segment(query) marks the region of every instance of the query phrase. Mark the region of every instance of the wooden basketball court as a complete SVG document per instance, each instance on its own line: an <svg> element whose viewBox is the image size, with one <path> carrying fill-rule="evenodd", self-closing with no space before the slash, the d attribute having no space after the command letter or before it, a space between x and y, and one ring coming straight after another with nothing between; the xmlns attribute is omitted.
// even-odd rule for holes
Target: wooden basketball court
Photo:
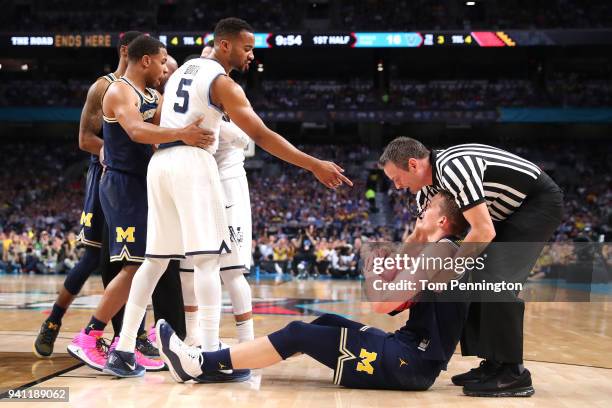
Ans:
<svg viewBox="0 0 612 408"><path fill-rule="evenodd" d="M612 395L612 296L604 294L589 303L551 302L527 303L525 322L525 364L532 374L536 391L534 397L511 399L472 398L463 395L460 388L452 385L450 377L477 365L478 359L461 357L458 351L432 388L425 392L377 391L343 389L332 384L332 371L306 356L296 357L269 368L255 371L249 382L232 384L176 384L168 372L152 373L137 379L116 379L83 366L66 353L66 346L74 335L88 320L103 289L98 276L91 279L66 315L52 359L38 360L32 352L32 343L55 298L57 289L63 284L63 276L21 276L1 275L0 280L0 318L3 323L0 332L0 394L6 396L9 389L36 387L69 387L69 403L55 403L51 406L100 407L249 407L331 407L468 406L472 407L487 406L570 407L581 406L608 407ZM366 303L360 303L360 283L353 281L285 281L270 279L252 283L253 288L256 335L263 335L284 326L288 322L296 319L308 321L318 314L332 312L390 331L400 327L407 317L406 313L393 317L374 315ZM225 342L233 343L234 326L227 296L224 301L221 335ZM40 406L46 403L29 401L18 406Z"/></svg>

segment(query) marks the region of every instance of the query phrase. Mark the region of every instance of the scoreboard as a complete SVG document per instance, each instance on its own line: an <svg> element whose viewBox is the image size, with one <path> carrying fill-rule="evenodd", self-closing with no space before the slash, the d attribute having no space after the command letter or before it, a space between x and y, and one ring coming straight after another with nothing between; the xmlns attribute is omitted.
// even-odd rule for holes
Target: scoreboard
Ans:
<svg viewBox="0 0 612 408"><path fill-rule="evenodd" d="M612 45L612 29L599 29L597 30L517 30L495 31L438 31L390 32L295 32L255 33L255 48L413 48L466 47L479 48L498 47L608 45ZM116 32L98 32L86 33L77 32L73 33L32 33L0 34L0 48L27 47L48 47L63 48L100 47L104 48L115 47L122 33ZM211 32L163 32L149 34L158 37L167 47L201 47L213 37Z"/></svg>
<svg viewBox="0 0 612 408"><path fill-rule="evenodd" d="M513 47L517 45L510 35L504 32L324 32L318 33L296 32L283 32L281 33L255 33L255 48L398 48L437 47L445 46L504 47L504 46ZM209 33L198 35L187 35L180 33L163 33L158 37L169 46L181 46L185 47L205 44L213 35Z"/></svg>

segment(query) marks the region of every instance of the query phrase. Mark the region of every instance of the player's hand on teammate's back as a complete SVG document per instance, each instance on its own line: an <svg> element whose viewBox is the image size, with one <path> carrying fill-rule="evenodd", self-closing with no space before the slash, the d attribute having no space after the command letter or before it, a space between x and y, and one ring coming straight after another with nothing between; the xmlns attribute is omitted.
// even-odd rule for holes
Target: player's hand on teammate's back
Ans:
<svg viewBox="0 0 612 408"><path fill-rule="evenodd" d="M316 178L324 185L329 188L333 189L338 187L344 183L350 186L354 186L353 185L352 181L342 174L344 171L341 167L332 162L319 160L311 171Z"/></svg>
<svg viewBox="0 0 612 408"><path fill-rule="evenodd" d="M203 116L189 125L179 130L179 139L188 145L196 147L205 148L213 144L215 139L214 134L210 129L204 129L199 126L204 119Z"/></svg>

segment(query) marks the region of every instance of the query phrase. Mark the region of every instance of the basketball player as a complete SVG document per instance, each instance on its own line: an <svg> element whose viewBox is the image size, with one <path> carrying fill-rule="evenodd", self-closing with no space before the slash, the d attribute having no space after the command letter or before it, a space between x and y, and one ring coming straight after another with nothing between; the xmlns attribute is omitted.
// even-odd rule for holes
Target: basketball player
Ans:
<svg viewBox="0 0 612 408"><path fill-rule="evenodd" d="M251 139L232 122L222 121L219 136L219 145L214 157L217 163L221 182L226 202L226 214L232 242L232 254L221 257L220 272L223 283L229 294L232 306L237 332L237 338L239 342L254 340L254 330L252 316L252 299L250 287L243 273L250 269L251 259L251 213L248 183L244 166L245 155L244 150ZM185 313L185 320L186 332L185 343L191 345L201 345L202 341L201 334L198 329L198 309L193 284L193 268L183 260L180 273ZM207 42L200 57L207 58L214 49L214 40Z"/></svg>
<svg viewBox="0 0 612 408"><path fill-rule="evenodd" d="M212 141L212 136L197 126L200 120L180 129L169 129L156 126L159 122L161 96L152 88L158 85L166 71L166 50L162 43L150 36L139 36L128 46L128 65L124 76L110 85L102 100L105 170L100 182L100 200L108 226L110 241L110 260L116 262L123 262L122 270L107 287L102 299L88 325L73 341L68 348L69 353L93 368L101 370L106 362L105 356L96 349L96 343L108 321L125 303L134 273L144 257L147 212L146 171L152 152L152 144L181 140L186 145L204 147ZM163 363L149 359L136 352L140 363L149 369L158 370L163 368Z"/></svg>
<svg viewBox="0 0 612 408"><path fill-rule="evenodd" d="M194 149L180 143L162 144L152 159L147 179L149 184L149 222L146 259L136 275L127 306L119 344L109 358L105 371L120 376L145 375L142 367L132 368L136 364L133 353L137 327L146 307L146 300L170 259L190 257L194 267L194 285L198 305L203 315L201 330L203 334L202 347L206 350L216 350L219 346L219 329L221 302L221 287L219 278L220 254L232 252L229 247L230 240L217 165L212 155L217 148L218 137L215 144L206 150ZM215 29L215 49L209 57L189 61L178 69L168 82L166 92L173 99L167 99L162 112L162 125L179 126L204 112L206 126L218 136L222 121L230 118L263 148L284 160L309 170L327 187L337 187L343 183L352 184L343 174L342 169L333 163L321 161L298 150L279 135L269 130L254 112L240 87L228 75L231 70L245 71L253 58L254 37L252 28L244 21L234 18L220 20ZM229 381L243 380L249 377L235 372L228 377Z"/></svg>
<svg viewBox="0 0 612 408"><path fill-rule="evenodd" d="M136 31L127 31L119 40L118 46L119 62L115 71L97 79L88 91L86 101L81 114L79 134L79 149L91 153L85 194L84 207L80 220L81 230L77 238L77 242L85 247L84 254L72 270L68 272L63 285L54 304L50 315L43 323L34 343L34 352L38 357L45 358L51 356L56 338L59 333L63 317L70 305L83 286L85 282L100 263L100 251L104 226L104 216L100 203L98 190L102 167L98 158L103 142L100 136L102 131L102 97L111 83L123 75L127 67L127 50L129 43L143 33ZM109 275L108 268L103 268L102 275Z"/></svg>
<svg viewBox="0 0 612 408"><path fill-rule="evenodd" d="M157 323L158 347L176 381L183 382L199 378L204 373L222 368L232 369L263 368L277 363L298 353L304 353L334 370L333 383L352 388L415 390L426 390L433 384L441 370L445 370L458 342L467 311L467 303L446 301L445 294L421 291L416 299L416 303L408 304L402 301L373 303L375 312L394 314L409 307L410 313L406 325L392 334L331 314L322 315L310 323L299 321L291 322L284 328L265 337L213 352L203 352L196 348L185 345L174 333L170 325L163 321ZM434 197L416 225L420 237L427 242L437 242L437 251L441 250L452 256L458 248L456 236L464 234L467 224L451 195L442 193Z"/></svg>

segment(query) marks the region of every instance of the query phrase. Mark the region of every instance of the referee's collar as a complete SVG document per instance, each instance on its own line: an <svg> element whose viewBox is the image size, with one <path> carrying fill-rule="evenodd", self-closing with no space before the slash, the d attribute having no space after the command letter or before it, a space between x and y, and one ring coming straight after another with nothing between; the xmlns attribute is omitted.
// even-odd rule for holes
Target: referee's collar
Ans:
<svg viewBox="0 0 612 408"><path fill-rule="evenodd" d="M432 185L436 186L437 182L437 178L436 163L437 155L436 151L432 149L430 152L429 160L432 170Z"/></svg>

